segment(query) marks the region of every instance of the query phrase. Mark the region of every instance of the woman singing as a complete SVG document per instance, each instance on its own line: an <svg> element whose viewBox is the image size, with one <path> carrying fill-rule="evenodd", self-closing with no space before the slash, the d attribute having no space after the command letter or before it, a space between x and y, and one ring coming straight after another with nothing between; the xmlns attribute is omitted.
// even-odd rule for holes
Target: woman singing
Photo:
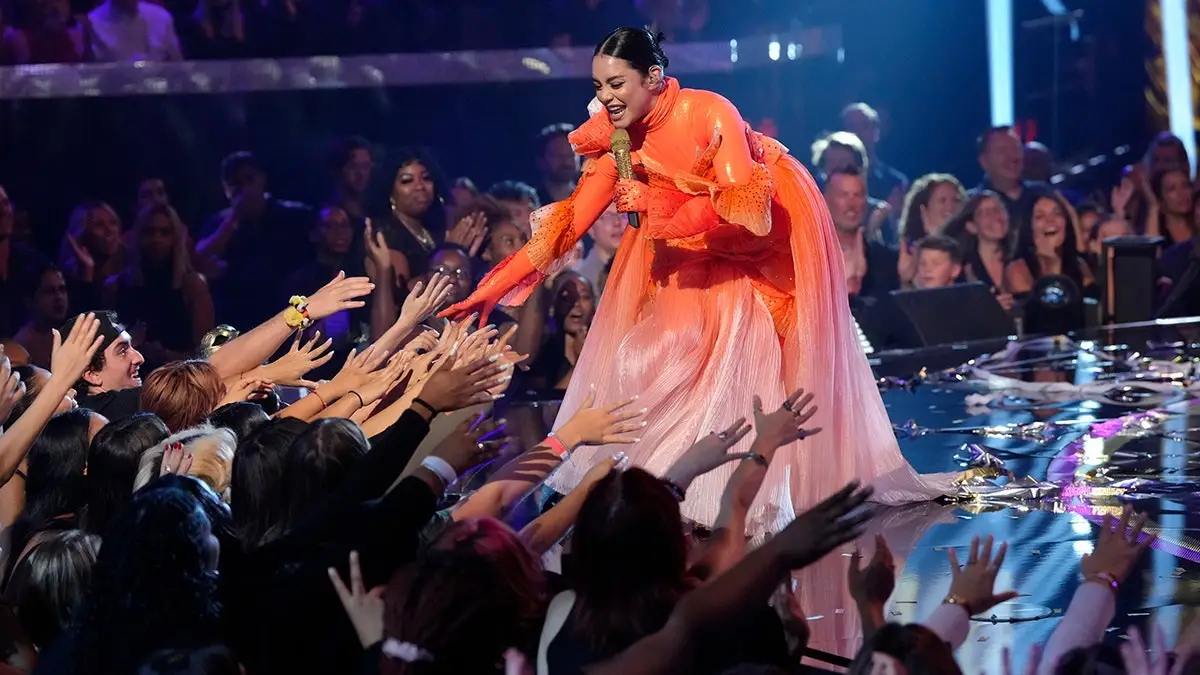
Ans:
<svg viewBox="0 0 1200 675"><path fill-rule="evenodd" d="M648 423L636 445L622 447L634 463L660 475L698 439L750 414L755 394L771 409L799 387L815 394L821 408L810 424L824 432L778 453L747 521L753 534L777 530L794 518L795 510L815 503L854 478L875 484L877 500L892 503L924 500L949 492L949 476L918 476L902 457L850 317L839 246L822 196L808 173L777 141L750 130L732 103L713 92L685 89L663 73L669 62L651 31L620 27L596 46L592 69L596 98L589 107L591 118L569 136L576 152L586 158L582 177L572 197L534 212L531 242L488 273L472 296L445 311L448 316L488 315L496 304L520 304L552 274L614 198L619 211L641 213L641 229L627 228L613 263L608 284L559 412L559 424L571 417L594 385L598 401L616 401L638 395ZM686 517L708 525L717 517L722 488L735 467L727 465L692 484L682 511ZM558 491L572 488L595 462L612 455L612 448L580 448L549 481ZM636 179L619 180L609 140L615 127L629 130Z"/></svg>

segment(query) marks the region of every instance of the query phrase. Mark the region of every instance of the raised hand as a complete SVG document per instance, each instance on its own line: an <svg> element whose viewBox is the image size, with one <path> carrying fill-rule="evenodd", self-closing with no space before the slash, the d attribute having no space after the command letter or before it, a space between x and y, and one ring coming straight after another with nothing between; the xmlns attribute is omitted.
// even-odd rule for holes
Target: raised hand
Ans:
<svg viewBox="0 0 1200 675"><path fill-rule="evenodd" d="M1147 533L1145 539L1141 541L1143 530L1148 521L1145 515L1134 516L1133 506L1126 503L1119 521L1115 521L1111 514L1105 516L1094 551L1082 558L1080 566L1082 574L1088 579L1101 579L1105 576L1111 576L1114 581L1121 583L1127 578L1133 566L1157 537L1152 533Z"/></svg>
<svg viewBox="0 0 1200 675"><path fill-rule="evenodd" d="M270 389L274 384L270 381L247 373L238 377L234 384L228 387L225 395L218 406L249 400L261 396L260 392Z"/></svg>
<svg viewBox="0 0 1200 675"><path fill-rule="evenodd" d="M633 398L608 406L596 406L594 389L576 412L555 434L569 450L581 446L588 446L612 444L631 444L641 440L634 435L647 425L640 419L644 414L646 409L628 409L637 399Z"/></svg>
<svg viewBox="0 0 1200 675"><path fill-rule="evenodd" d="M756 395L753 401L757 448L761 452L772 452L782 446L814 435L820 432L822 428L806 429L804 426L819 409L811 404L814 394L806 394L802 388L791 394L778 409L770 413L764 413L761 399Z"/></svg>
<svg viewBox="0 0 1200 675"><path fill-rule="evenodd" d="M1140 632L1136 626L1130 627L1127 635L1129 639L1120 646L1120 651L1124 667L1124 672L1128 675L1167 675L1172 660L1170 651L1166 647L1166 640L1161 624L1155 623L1153 629L1152 639L1149 652ZM1180 667L1172 672L1183 672L1184 668Z"/></svg>
<svg viewBox="0 0 1200 675"><path fill-rule="evenodd" d="M875 551L872 559L865 569L861 567L861 551L856 547L848 572L848 585L851 595L860 606L882 609L894 590L896 582L896 571L893 555L882 534L875 537Z"/></svg>
<svg viewBox="0 0 1200 675"><path fill-rule="evenodd" d="M426 329L414 337L405 344L403 348L404 350L415 354L419 351L423 350L427 352L432 350L437 346L439 339L439 333L430 329Z"/></svg>
<svg viewBox="0 0 1200 675"><path fill-rule="evenodd" d="M492 339L499 335L494 325L487 325L482 328L466 334L459 343L454 368L460 368L488 356L488 350ZM467 326L464 326L464 333Z"/></svg>
<svg viewBox="0 0 1200 675"><path fill-rule="evenodd" d="M486 215L482 212L476 212L466 216L458 221L446 234L446 242L456 244L467 250L471 257L477 256L487 233Z"/></svg>
<svg viewBox="0 0 1200 675"><path fill-rule="evenodd" d="M357 299L371 294L375 284L367 277L346 277L344 272L340 272L331 281L312 295L308 297L307 306L309 318L315 322L341 311L363 307L365 302Z"/></svg>
<svg viewBox="0 0 1200 675"><path fill-rule="evenodd" d="M87 369L96 352L104 340L104 336L98 334L100 322L92 312L76 320L65 341L57 329L52 330L53 338L51 364L51 372L53 377L62 377L67 382L74 384Z"/></svg>
<svg viewBox="0 0 1200 675"><path fill-rule="evenodd" d="M500 435L503 430L504 420L493 421L482 414L461 424L435 448L431 454L444 460L461 476L467 470L496 458L501 449L511 440Z"/></svg>
<svg viewBox="0 0 1200 675"><path fill-rule="evenodd" d="M416 326L430 317L450 298L453 290L453 280L447 275L436 273L431 276L428 284L422 281L418 281L403 303L398 321L407 325Z"/></svg>
<svg viewBox="0 0 1200 675"><path fill-rule="evenodd" d="M367 217L364 232L364 241L368 258L374 266L378 283L387 283L392 280L388 273L392 267L390 250L383 233L374 229L371 219Z"/></svg>
<svg viewBox="0 0 1200 675"><path fill-rule="evenodd" d="M364 386L371 377L375 365L387 358L386 351L371 346L360 351L350 354L343 366L335 376L324 386L331 390L339 396L347 392Z"/></svg>
<svg viewBox="0 0 1200 675"><path fill-rule="evenodd" d="M979 536L973 537L968 560L965 566L960 566L955 549L948 549L948 555L951 565L952 579L949 596L954 599L972 616L984 612L1001 603L1019 597L1019 593L1012 591L1003 592L998 594L994 591L995 579L1006 555L1007 544L1002 542L993 560L992 553L994 538L989 535L982 543Z"/></svg>
<svg viewBox="0 0 1200 675"><path fill-rule="evenodd" d="M508 381L504 378L511 378L511 367L497 364L487 359L475 362L464 368L456 369L447 366L448 358L443 358L433 368L433 373L424 385L420 398L439 412L451 411L495 400L494 396L488 393L488 389Z"/></svg>
<svg viewBox="0 0 1200 675"><path fill-rule="evenodd" d="M364 584L358 552L350 551L349 558L350 587L347 588L335 567L327 567L327 572L344 609L356 631L361 645L365 648L380 642L383 638L384 628L384 586L379 586L367 591Z"/></svg>
<svg viewBox="0 0 1200 675"><path fill-rule="evenodd" d="M171 474L182 474L186 475L189 471L193 462L193 454L185 449L182 443L176 442L167 448L163 456L160 466L160 476Z"/></svg>
<svg viewBox="0 0 1200 675"><path fill-rule="evenodd" d="M1127 217L1127 208L1137 188L1133 180L1129 177L1124 177L1120 183L1112 188L1110 199L1111 211L1118 216L1123 218Z"/></svg>
<svg viewBox="0 0 1200 675"><path fill-rule="evenodd" d="M466 299L447 308L437 315L442 318L461 319L474 315L480 317L480 326L485 325L487 318L499 304L501 299L507 294L508 290L503 288L497 283L481 285Z"/></svg>
<svg viewBox="0 0 1200 675"><path fill-rule="evenodd" d="M65 236L67 241L73 252L79 265L79 272L81 277L86 281L92 281L95 268L95 261L89 250L79 242L75 236L68 232Z"/></svg>
<svg viewBox="0 0 1200 675"><path fill-rule="evenodd" d="M815 562L846 542L852 541L861 535L863 524L870 519L871 513L865 510L854 513L873 493L871 486L861 487L858 482L851 482L842 489L810 510L800 515L790 524L763 546L773 546L787 569L798 569Z"/></svg>
<svg viewBox="0 0 1200 675"><path fill-rule="evenodd" d="M318 331L310 341L301 346L301 339L298 335L288 352L278 359L257 371L257 376L285 386L297 386L312 389L317 388L317 383L302 378L306 373L327 363L335 354L331 351L332 339L327 340L318 346L317 342L322 335Z"/></svg>
<svg viewBox="0 0 1200 675"><path fill-rule="evenodd" d="M684 490L697 478L729 462L755 457L754 453L737 453L731 454L727 452L752 430L744 417L736 421L729 427L719 432L714 432L702 438L687 450L668 470L663 477Z"/></svg>
<svg viewBox="0 0 1200 675"><path fill-rule="evenodd" d="M352 390L361 396L364 405L368 405L384 397L401 378L413 358L407 352L399 352L390 359L385 367L370 374L363 383Z"/></svg>

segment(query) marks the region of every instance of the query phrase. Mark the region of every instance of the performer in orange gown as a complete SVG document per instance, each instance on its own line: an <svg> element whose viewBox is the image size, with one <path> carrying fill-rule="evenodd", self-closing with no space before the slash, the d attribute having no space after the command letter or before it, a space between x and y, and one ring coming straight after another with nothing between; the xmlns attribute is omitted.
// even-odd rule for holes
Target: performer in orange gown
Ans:
<svg viewBox="0 0 1200 675"><path fill-rule="evenodd" d="M643 29L621 27L595 49L591 117L569 136L576 152L585 158L581 180L571 198L543 207L531 216L533 237L525 247L495 268L468 299L450 308L444 315L489 314L497 304L520 305L539 285L562 268L577 242L614 199L619 211L640 213L640 229L628 228L617 252L603 297L561 407L556 425L570 418L594 386L598 402L614 402L638 395L648 424L636 445L621 447L633 463L661 475L697 439L750 415L755 394L769 407L778 406L798 387L815 394L820 410L808 424L824 432L777 452L748 520L752 534L778 530L803 510L855 479L875 485L875 499L888 503L922 501L951 492L951 475L918 476L903 458L851 319L840 251L826 206L810 174L779 142L751 130L728 100L712 92L680 88L678 81L663 74L668 62L653 34ZM682 509L685 516L706 525L715 521L724 485L735 467L727 465L693 482ZM571 489L595 462L614 453L611 447L576 449L548 482L561 492ZM609 138L616 127L628 129L636 178L619 180Z"/></svg>

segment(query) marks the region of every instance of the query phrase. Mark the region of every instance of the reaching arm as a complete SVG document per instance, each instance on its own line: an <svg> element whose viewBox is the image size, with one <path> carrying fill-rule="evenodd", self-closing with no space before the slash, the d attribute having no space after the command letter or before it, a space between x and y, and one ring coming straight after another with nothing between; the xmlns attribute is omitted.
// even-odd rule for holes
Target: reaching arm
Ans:
<svg viewBox="0 0 1200 675"><path fill-rule="evenodd" d="M477 311L483 326L496 304L522 305L548 276L556 262L565 257L612 201L617 177L615 161L609 154L586 163L583 177L572 196L564 201L554 203L535 213L538 226L532 239L522 249L499 264L483 279L471 297L445 310L441 316L459 319Z"/></svg>

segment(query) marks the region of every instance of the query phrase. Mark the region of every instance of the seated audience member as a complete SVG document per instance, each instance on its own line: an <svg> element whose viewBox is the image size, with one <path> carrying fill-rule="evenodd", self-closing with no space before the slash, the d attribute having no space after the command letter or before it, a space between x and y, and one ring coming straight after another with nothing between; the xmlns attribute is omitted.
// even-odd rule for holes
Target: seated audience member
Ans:
<svg viewBox="0 0 1200 675"><path fill-rule="evenodd" d="M197 238L195 253L198 264L211 283L217 313L222 321L244 331L268 319L287 298L298 291L282 287L289 273L309 262L314 257L305 233L311 232L314 215L311 208L302 204L279 199L267 192L267 175L258 159L250 152L241 151L230 154L221 162L220 177L231 206L208 218Z"/></svg>
<svg viewBox="0 0 1200 675"><path fill-rule="evenodd" d="M121 239L121 221L115 210L105 202L90 200L78 205L71 213L66 231L60 244L57 262L67 281L70 295L79 307L102 307L104 283L111 276L119 273L124 269L126 252Z"/></svg>
<svg viewBox="0 0 1200 675"><path fill-rule="evenodd" d="M899 273L902 285L910 285L915 271L914 245L927 235L940 233L943 227L961 207L966 198L965 190L954 176L947 174L930 173L918 178L906 195L898 226L899 252Z"/></svg>
<svg viewBox="0 0 1200 675"><path fill-rule="evenodd" d="M587 279L597 291L597 295L602 294L603 290L601 278L614 259L628 224L628 216L617 212L615 206L610 206L601 215L588 232L593 243L591 250L582 259L571 268Z"/></svg>
<svg viewBox="0 0 1200 675"><path fill-rule="evenodd" d="M955 239L942 235L933 234L925 237L916 243L915 254L917 262L913 285L919 289L940 288L954 284L963 271L963 262L961 249Z"/></svg>
<svg viewBox="0 0 1200 675"><path fill-rule="evenodd" d="M1134 233L1128 220L1121 216L1108 214L1099 214L1086 229L1087 239L1085 259L1094 270L1100 261L1104 241L1111 238L1129 236Z"/></svg>
<svg viewBox="0 0 1200 675"><path fill-rule="evenodd" d="M25 319L26 305L21 300L26 288L25 273L28 269L40 267L44 257L34 249L18 240L16 233L16 215L11 201L3 186L0 186L0 338L10 338L19 328Z"/></svg>
<svg viewBox="0 0 1200 675"><path fill-rule="evenodd" d="M530 221L530 214L541 206L536 189L524 183L517 181L503 181L493 185L488 189L488 194L498 201L502 206L508 210L515 224L522 228L528 236L532 236Z"/></svg>
<svg viewBox="0 0 1200 675"><path fill-rule="evenodd" d="M813 165L820 180L827 180L833 173L850 168L857 168L863 180L864 189L869 189L870 163L866 149L861 140L852 133L841 131L823 136L813 143L811 150ZM886 201L871 197L868 190L867 195L867 207L862 211L863 226L868 239L892 246L896 244L896 227L891 208Z"/></svg>
<svg viewBox="0 0 1200 675"><path fill-rule="evenodd" d="M27 280L28 284L25 294L25 303L28 310L28 319L13 338L28 351L31 363L47 370L50 366L53 343L52 330L62 325L68 315L68 292L65 278L57 266L43 261L38 267L33 269Z"/></svg>
<svg viewBox="0 0 1200 675"><path fill-rule="evenodd" d="M574 127L567 123L556 123L543 128L538 135L536 145L536 161L540 177L536 183L539 200L543 205L558 201L563 201L570 197L576 187L580 171L580 158L574 151L568 137Z"/></svg>
<svg viewBox="0 0 1200 675"><path fill-rule="evenodd" d="M1012 126L997 126L987 130L977 139L978 161L985 174L982 182L973 192L990 191L1000 199L1008 212L1010 226L1014 232L1021 232L1031 218L1034 204L1040 197L1052 193L1046 184L1023 180L1024 147Z"/></svg>
<svg viewBox="0 0 1200 675"><path fill-rule="evenodd" d="M1010 311L1015 304L1005 277L1005 268L1010 260L1015 230L1010 229L1008 212L999 196L992 192L984 190L973 193L960 210L944 226L942 233L957 240L963 253L964 277L967 281L984 283L990 287L1000 305Z"/></svg>
<svg viewBox="0 0 1200 675"><path fill-rule="evenodd" d="M382 233L391 253L391 268L396 280L395 302L401 302L408 287L427 272L430 256L439 243L446 241L445 213L440 204L442 186L439 170L432 156L423 150L415 148L407 148L400 151L392 162L394 168L383 177L388 181L386 193L387 214L372 216L372 223L376 232ZM368 272L373 279L376 274L369 265Z"/></svg>
<svg viewBox="0 0 1200 675"><path fill-rule="evenodd" d="M108 62L155 61L180 61L183 57L173 19L169 11L160 5L138 0L106 0L88 14L90 50L96 61Z"/></svg>
<svg viewBox="0 0 1200 675"><path fill-rule="evenodd" d="M1013 259L1005 268L1006 285L1016 295L1026 294L1030 292L1039 278L1050 275L1063 275L1073 280L1081 292L1088 293L1094 292L1095 284L1092 273L1083 257L1079 255L1075 239L1075 228L1072 222L1074 211L1057 195L1045 195L1034 200L1031 219L1025 229L1018 231L1017 242Z"/></svg>
<svg viewBox="0 0 1200 675"><path fill-rule="evenodd" d="M69 0L19 0L10 4L11 15L4 18L11 20L12 29L4 32L4 47L8 52L11 63L4 65L27 64L76 63L91 59L84 23L72 15Z"/></svg>
<svg viewBox="0 0 1200 675"><path fill-rule="evenodd" d="M342 209L349 217L356 235L360 235L366 218L370 215L368 202L371 183L375 167L375 159L372 144L365 138L358 136L350 136L338 140L331 145L325 157L325 167L332 186L331 194L325 199L317 201Z"/></svg>
<svg viewBox="0 0 1200 675"><path fill-rule="evenodd" d="M1189 168L1186 164L1182 166L1171 166L1153 174L1150 179L1151 191L1157 208L1149 209L1144 231L1147 236L1160 236L1164 238L1164 247L1188 240L1197 233L1196 215L1194 206L1195 202Z"/></svg>
<svg viewBox="0 0 1200 675"><path fill-rule="evenodd" d="M338 206L327 206L319 212L309 235L315 255L308 264L293 272L284 287L293 289L316 288L343 270L350 276L361 276L366 274L362 259L353 249L354 227L348 214ZM315 324L308 332L319 331L322 336L333 339L335 352L343 353L362 338L366 331L364 324L370 320L367 308L340 311Z"/></svg>
<svg viewBox="0 0 1200 675"><path fill-rule="evenodd" d="M450 190L450 197L448 207L453 210L463 208L473 200L479 196L479 190L472 180L468 177L463 176L454 180Z"/></svg>
<svg viewBox="0 0 1200 675"><path fill-rule="evenodd" d="M841 128L856 135L863 144L868 160L870 196L890 203L894 209L900 209L906 192L909 188L909 180L903 173L883 161L876 150L881 134L880 116L876 110L865 102L857 102L846 106L841 113Z"/></svg>
<svg viewBox="0 0 1200 675"><path fill-rule="evenodd" d="M134 325L145 326L144 338L138 346L152 367L190 356L196 349L202 338L215 324L213 301L205 278L192 267L186 228L173 208L167 205L149 206L137 215L124 270L105 281L103 306L115 309L124 319Z"/></svg>
<svg viewBox="0 0 1200 675"><path fill-rule="evenodd" d="M826 178L823 193L827 202L845 262L846 285L850 296L868 297L882 295L899 288L898 254L879 242L869 240L864 233L864 213L867 207L866 188L862 171L854 166L835 170Z"/></svg>

